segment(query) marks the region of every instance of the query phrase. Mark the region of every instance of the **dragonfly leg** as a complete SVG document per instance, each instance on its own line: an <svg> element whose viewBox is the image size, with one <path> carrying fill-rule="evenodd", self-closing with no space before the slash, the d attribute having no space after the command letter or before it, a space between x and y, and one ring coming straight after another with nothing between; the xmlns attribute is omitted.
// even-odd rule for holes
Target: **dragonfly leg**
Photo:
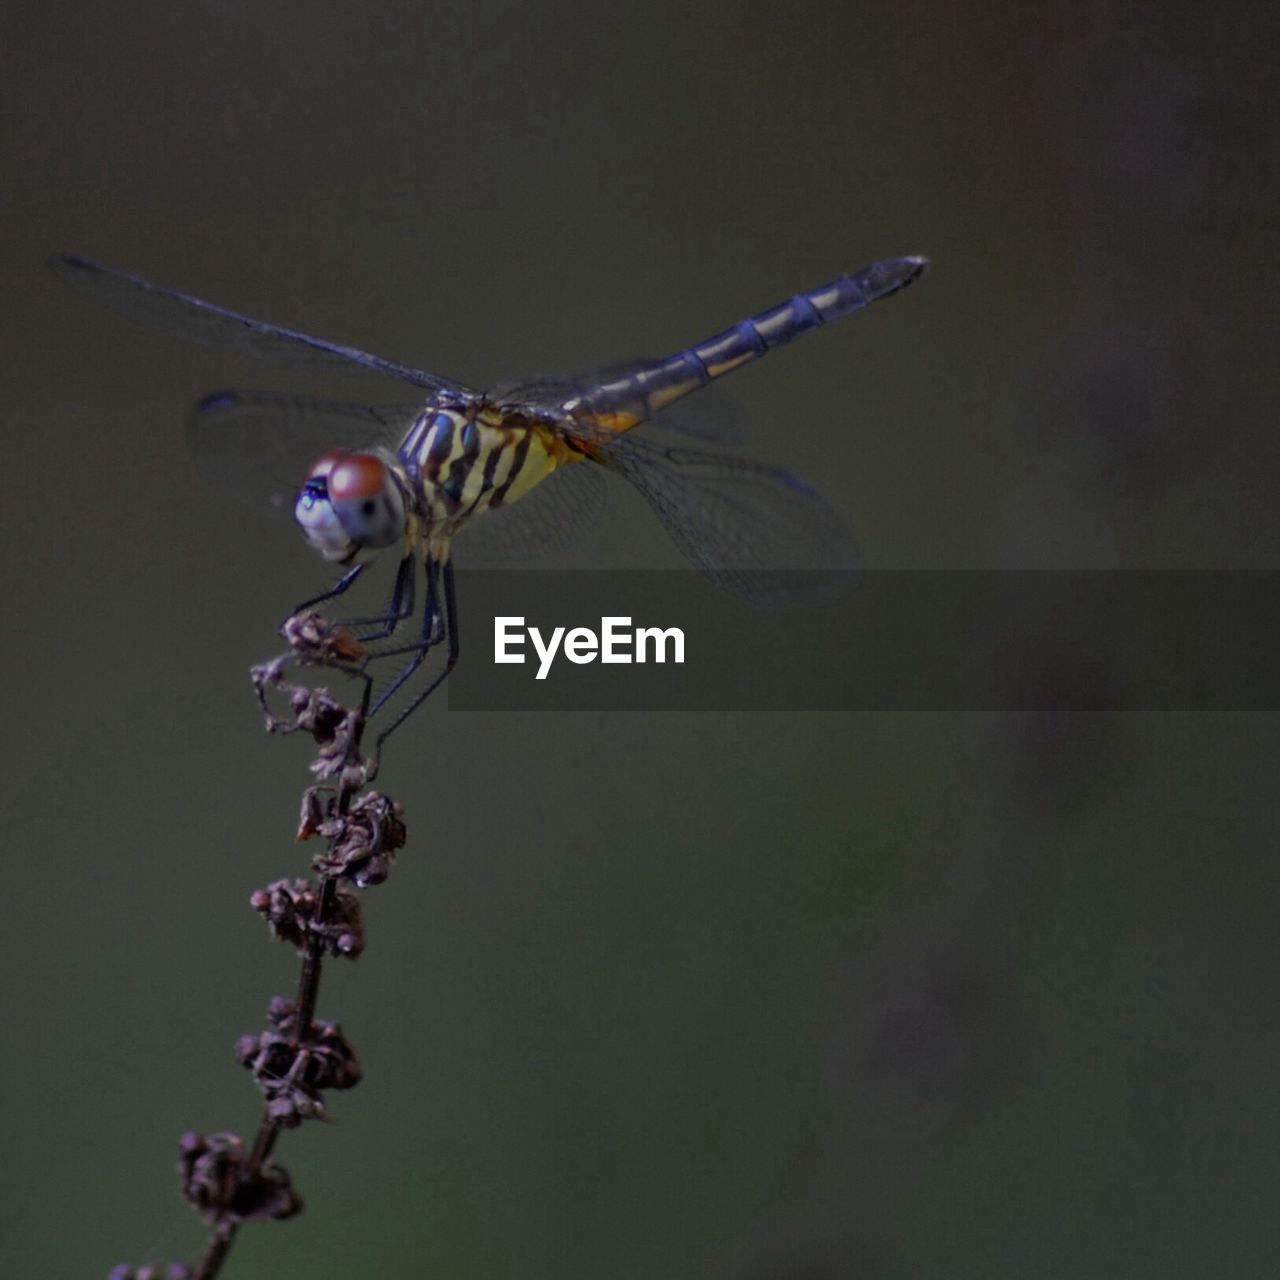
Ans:
<svg viewBox="0 0 1280 1280"><path fill-rule="evenodd" d="M386 639L393 635L400 624L413 613L415 598L415 567L414 558L411 553L404 556L398 566L391 597L385 610L380 613L365 616L337 619L334 624L350 629L359 627L372 626L373 630L358 634L357 639L363 643Z"/></svg>
<svg viewBox="0 0 1280 1280"><path fill-rule="evenodd" d="M374 630L356 637L363 643L387 638L393 634L399 624L413 613L415 596L413 555L409 554L403 557L398 567L390 600L385 610L369 615L347 617L333 620L333 625L350 629L365 626L374 626ZM368 562L364 562L350 569L329 591L298 604L290 613L290 617L343 594L356 580L366 567Z"/></svg>
<svg viewBox="0 0 1280 1280"><path fill-rule="evenodd" d="M439 562L429 559L425 562L426 598L418 641L384 650L371 655L366 661L410 654L409 660L387 687L378 694L369 712L371 716L377 714L419 668L431 650L443 637L443 621L440 609L440 567Z"/></svg>
<svg viewBox="0 0 1280 1280"><path fill-rule="evenodd" d="M439 578L443 579L443 608L438 619L443 628L443 635L434 635L436 618L428 623L424 616L423 640L414 652L414 657L388 690L381 695L373 709L375 713L394 694L424 661L430 648L442 639L448 643L445 666L395 717L389 725L379 733L374 752L375 760L380 754L383 743L446 679L458 659L459 645L456 611L456 598L452 562L446 560L441 574L439 563L428 561L429 609L436 613L439 592L436 584Z"/></svg>
<svg viewBox="0 0 1280 1280"><path fill-rule="evenodd" d="M365 561L354 566L345 573L332 588L321 594L306 600L295 606L285 620L343 594L358 578L369 562Z"/></svg>

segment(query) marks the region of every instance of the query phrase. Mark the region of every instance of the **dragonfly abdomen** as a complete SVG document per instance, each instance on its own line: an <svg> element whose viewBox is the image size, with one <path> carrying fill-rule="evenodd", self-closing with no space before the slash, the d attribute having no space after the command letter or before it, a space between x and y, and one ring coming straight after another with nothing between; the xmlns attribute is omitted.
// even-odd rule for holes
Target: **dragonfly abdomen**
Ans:
<svg viewBox="0 0 1280 1280"><path fill-rule="evenodd" d="M917 256L883 260L792 298L688 348L601 385L585 397L575 412L607 430L624 431L656 414L675 401L801 335L862 308L909 285L925 271L928 261Z"/></svg>

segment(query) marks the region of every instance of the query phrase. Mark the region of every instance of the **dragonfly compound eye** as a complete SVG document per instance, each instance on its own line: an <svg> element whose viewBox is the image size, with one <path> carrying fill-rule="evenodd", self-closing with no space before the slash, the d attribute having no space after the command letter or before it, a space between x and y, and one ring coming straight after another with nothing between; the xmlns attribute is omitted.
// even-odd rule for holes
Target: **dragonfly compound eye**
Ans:
<svg viewBox="0 0 1280 1280"><path fill-rule="evenodd" d="M340 449L333 449L320 456L307 471L306 480L310 481L321 479L327 480L329 476L338 462L350 456L346 450Z"/></svg>
<svg viewBox="0 0 1280 1280"><path fill-rule="evenodd" d="M351 453L335 459L325 478L328 498L334 512L351 541L365 547L382 548L392 544L405 534L405 507L401 490L390 470L382 459L373 454Z"/></svg>

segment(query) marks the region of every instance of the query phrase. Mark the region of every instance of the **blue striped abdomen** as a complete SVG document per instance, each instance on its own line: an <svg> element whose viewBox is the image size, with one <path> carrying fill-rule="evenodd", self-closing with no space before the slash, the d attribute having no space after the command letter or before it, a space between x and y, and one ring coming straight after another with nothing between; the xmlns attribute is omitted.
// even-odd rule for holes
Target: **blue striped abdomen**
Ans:
<svg viewBox="0 0 1280 1280"><path fill-rule="evenodd" d="M929 261L918 256L884 260L794 297L672 356L628 371L584 394L579 412L614 430L625 430L645 420L678 399L807 332L860 309L911 284L922 275Z"/></svg>

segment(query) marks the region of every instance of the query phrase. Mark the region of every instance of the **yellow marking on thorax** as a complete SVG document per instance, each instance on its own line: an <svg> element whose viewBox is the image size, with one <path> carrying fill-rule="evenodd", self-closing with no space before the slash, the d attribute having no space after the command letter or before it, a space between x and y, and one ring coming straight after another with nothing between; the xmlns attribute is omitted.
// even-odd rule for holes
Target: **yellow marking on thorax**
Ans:
<svg viewBox="0 0 1280 1280"><path fill-rule="evenodd" d="M564 464L583 460L587 450L542 421L526 419L518 413L504 414L487 404L468 414L449 412L448 452L443 457L432 449L444 443L443 436L425 438L420 449L425 506L421 518L412 525L410 535L434 555L443 557L452 538L469 522L494 507L509 505L523 497ZM635 424L630 418L620 430Z"/></svg>

